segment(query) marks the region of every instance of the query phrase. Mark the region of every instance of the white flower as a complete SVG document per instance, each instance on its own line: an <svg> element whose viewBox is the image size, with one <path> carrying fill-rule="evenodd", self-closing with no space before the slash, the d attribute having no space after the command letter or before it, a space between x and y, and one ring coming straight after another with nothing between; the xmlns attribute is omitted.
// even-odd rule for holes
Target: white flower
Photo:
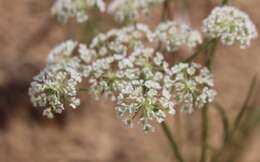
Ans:
<svg viewBox="0 0 260 162"><path fill-rule="evenodd" d="M132 50L143 47L145 42L152 41L152 36L151 32L148 27L142 24L136 24L120 29L115 29L110 31L106 33L102 33L96 36L92 41L90 45L91 49L96 51L95 56L95 61L92 61L91 68L91 72L89 78L91 88L91 92L98 98L101 96L107 96L114 100L116 97L116 93L118 84L126 73L128 78L134 78L136 74L136 71L132 69L128 69L124 71L124 75L120 69L133 66L131 60L126 58Z"/></svg>
<svg viewBox="0 0 260 162"><path fill-rule="evenodd" d="M82 81L82 77L88 77L92 71L91 64L96 58L96 53L94 50L87 48L84 44L80 44L76 42L70 40L59 44L49 53L48 62L46 68L37 75L34 79L29 90L29 94L32 102L35 107L44 107L43 115L50 118L54 117L54 113L61 113L66 105L75 108L80 105L80 101L77 97L77 92L76 85Z"/></svg>
<svg viewBox="0 0 260 162"><path fill-rule="evenodd" d="M213 101L216 94L216 92L213 88L214 84L213 81L213 77L209 70L207 68L195 63L188 64L184 63L180 63L172 67L173 77L172 79L174 83L172 85L172 92L177 103L182 107L182 111L190 113L194 111L194 107L202 108L204 105Z"/></svg>
<svg viewBox="0 0 260 162"><path fill-rule="evenodd" d="M59 65L61 69L63 67L65 70L68 66L75 70L83 76L88 77L91 72L91 65L93 61L97 59L97 54L95 50L89 48L85 45L71 40L68 40L58 45L52 50L51 51L48 56L48 65L46 66L53 65Z"/></svg>
<svg viewBox="0 0 260 162"><path fill-rule="evenodd" d="M145 24L137 24L125 27L121 29L114 29L106 33L98 34L91 42L89 46L72 41L67 41L58 45L50 53L47 66L39 75L35 77L29 90L29 95L34 106L43 107L43 114L51 118L54 117L54 113L62 113L66 106L74 108L80 105L80 101L77 95L77 84L80 83L83 77L87 78L90 86L88 89L98 98L104 96L108 96L116 105L116 109L122 119L131 127L135 121L141 124L145 132L154 130L154 122L162 123L169 114L174 116L175 112L175 102L183 106L182 110L191 112L195 106L202 107L207 103L212 102L216 93L213 89L213 81L212 76L207 69L197 64L179 64L171 68L160 51L162 49L154 49L160 44L169 51L177 50L181 45L186 45L193 49L201 40L199 33L191 30L188 26L175 24L174 21L159 25L154 35Z"/></svg>
<svg viewBox="0 0 260 162"><path fill-rule="evenodd" d="M96 59L97 55L95 50L87 48L85 45L81 44L79 46L79 51L78 49L79 55L79 57L85 62L83 63L89 64Z"/></svg>
<svg viewBox="0 0 260 162"><path fill-rule="evenodd" d="M55 67L59 66L60 68L69 69L66 67L69 67L75 70L80 71L83 65L82 66L82 61L83 61L78 55L79 52L77 50L79 45L81 47L85 46L85 45L77 43L77 42L70 40L68 40L58 45L52 50L51 51L48 56L48 65L46 66L56 65L58 66L52 66Z"/></svg>
<svg viewBox="0 0 260 162"><path fill-rule="evenodd" d="M70 40L63 42L58 45L52 50L51 51L48 56L48 63L51 64L61 63L63 61L67 59L71 59L69 58L73 57L73 52L76 48L78 44L77 42Z"/></svg>
<svg viewBox="0 0 260 162"><path fill-rule="evenodd" d="M90 8L96 7L102 12L106 11L105 10L105 2L104 4L103 0L56 0L52 8L52 12L56 15L57 15L58 19L63 22L67 22L70 17L75 17L78 23L82 23L86 21L88 18L86 11L87 10Z"/></svg>
<svg viewBox="0 0 260 162"><path fill-rule="evenodd" d="M169 22L171 21L167 22L164 22L160 24L159 24L154 33L155 37L168 52L173 52L177 50L182 46L185 45L190 48L194 48L195 47L199 44L202 43L202 39L200 33L197 31L192 30L190 27L184 24L180 24L175 22Z"/></svg>
<svg viewBox="0 0 260 162"><path fill-rule="evenodd" d="M250 46L250 41L255 38L257 37L257 33L256 28L255 26L246 13L232 6L219 6L221 7L216 7L210 14L203 22L202 30L211 38L220 38L221 42L226 45L231 45L235 43L236 42L240 43L240 47L242 48L246 48Z"/></svg>
<svg viewBox="0 0 260 162"><path fill-rule="evenodd" d="M89 77L90 87L90 91L94 94L97 99L101 96L107 96L114 100L116 96L116 92L119 80L120 82L120 74L116 71L118 71L118 64L119 60L117 60L115 56L111 56L109 57L101 58L97 60L91 65L91 70L92 68L91 74Z"/></svg>
<svg viewBox="0 0 260 162"><path fill-rule="evenodd" d="M66 105L63 103L69 103L67 104L73 108L80 106L80 101L77 97L77 92L76 88L77 84L81 81L81 76L78 72L73 69L69 67L65 68L58 65L50 65L45 68L40 74L34 77L31 83L31 87L29 89L29 94L34 107L40 107L44 108L43 115L53 119L55 113L60 113L64 110Z"/></svg>
<svg viewBox="0 0 260 162"><path fill-rule="evenodd" d="M144 86L145 84L145 87L150 89L150 88L159 90L160 88L161 90L161 87L159 83L155 81L151 80L147 80L149 81L145 81Z"/></svg>
<svg viewBox="0 0 260 162"><path fill-rule="evenodd" d="M133 25L125 27L121 29L114 29L106 33L102 33L97 35L92 41L90 45L90 48L96 51L97 58L104 58L104 57L113 55L119 57L123 57L128 54L127 53L129 49L131 49L139 47L144 46L144 42L151 42L152 40L152 33L146 25L140 24L135 24L137 25Z"/></svg>
<svg viewBox="0 0 260 162"><path fill-rule="evenodd" d="M155 4L159 4L165 1L163 0L113 0L108 7L108 12L112 14L116 19L117 20L121 22L123 21L130 20L136 20L141 15L145 15L149 14L151 7L155 5Z"/></svg>
<svg viewBox="0 0 260 162"><path fill-rule="evenodd" d="M164 121L167 113L174 115L175 113L174 107L175 103L171 101L172 98L168 88L173 85L167 87L167 83L163 82L167 75L164 71L163 65L165 61L162 59L159 64L153 58L161 53L157 53L151 48L142 48L138 48L133 51L126 60L121 62L127 62L126 66L122 66L118 72L118 73L122 74L121 79L118 86L118 95L116 99L117 104L116 109L121 117L124 119L126 124L132 126L134 120L136 120L142 124L143 129L145 132L154 130L154 126L151 124L154 120L160 123ZM128 73L133 73L134 75L130 74Z"/></svg>

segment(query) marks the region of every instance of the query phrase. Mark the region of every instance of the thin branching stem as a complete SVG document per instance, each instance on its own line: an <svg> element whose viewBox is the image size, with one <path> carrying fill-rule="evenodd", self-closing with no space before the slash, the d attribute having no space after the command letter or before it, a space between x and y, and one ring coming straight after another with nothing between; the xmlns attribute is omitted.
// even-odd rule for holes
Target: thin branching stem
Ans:
<svg viewBox="0 0 260 162"><path fill-rule="evenodd" d="M208 105L207 104L204 108L204 109L202 112L202 144L201 153L200 162L205 162L207 158L207 154L208 136L208 125L209 125L207 109L208 109ZM205 50L207 50L207 57L205 63L209 70L210 70L211 72L216 50L219 40L220 39L211 39L206 42L207 44L207 46L205 46ZM228 2L228 0L223 0L222 3L222 5L226 5ZM223 137L225 138L224 141L226 141L228 137L228 136ZM215 160L214 157L213 159ZM225 112L224 113L225 115ZM225 145L225 142L224 143Z"/></svg>
<svg viewBox="0 0 260 162"><path fill-rule="evenodd" d="M172 19L171 11L169 3L170 3L170 0L165 0L163 3L163 5L161 17L161 21L169 21L167 20Z"/></svg>
<svg viewBox="0 0 260 162"><path fill-rule="evenodd" d="M229 121L227 115L225 111L225 108L223 106L216 102L213 103L214 109L215 107L220 116L222 121L223 127L223 145L228 141L230 130L230 126Z"/></svg>
<svg viewBox="0 0 260 162"><path fill-rule="evenodd" d="M202 115L202 134L201 138L202 140L201 151L200 162L205 162L207 158L207 154L208 136L209 126L208 113L208 104L203 107L201 117ZM207 54L206 52L207 56L205 63L209 70L212 70L212 67L216 50L217 45L219 40L217 39L213 39L209 41L209 43L206 48Z"/></svg>
<svg viewBox="0 0 260 162"><path fill-rule="evenodd" d="M174 136L173 136L167 123L165 121L161 123L161 128L162 126L163 131L165 134L169 142L171 147L178 162L184 162L183 158L180 152L180 150L177 143L176 142Z"/></svg>
<svg viewBox="0 0 260 162"><path fill-rule="evenodd" d="M208 146L207 148L208 144L207 142L208 138L208 114L207 116L208 112L208 106L207 104L204 108L203 106L202 113L202 137L201 135L202 141L202 146L201 151L200 162L205 162L207 157L207 150Z"/></svg>
<svg viewBox="0 0 260 162"><path fill-rule="evenodd" d="M242 118L244 115L246 110L249 105L249 102L253 95L254 89L256 85L257 79L257 75L254 75L254 76L250 84L250 86L245 100L238 115L237 116L234 122L234 124L231 134L232 136L236 130L239 126Z"/></svg>
<svg viewBox="0 0 260 162"><path fill-rule="evenodd" d="M245 100L242 106L240 111L235 120L234 123L232 130L230 130L229 136L225 143L222 145L221 149L214 154L213 154L211 162L218 162L221 155L227 147L228 146L233 143L232 142L233 138L236 131L240 126L241 120L245 114L246 111L249 105L250 99L252 98L254 90L255 87L257 82L257 78L255 74L250 84L250 86Z"/></svg>
<svg viewBox="0 0 260 162"><path fill-rule="evenodd" d="M87 88L79 88L78 91L81 92L88 92L90 90Z"/></svg>
<svg viewBox="0 0 260 162"><path fill-rule="evenodd" d="M205 63L207 67L211 72L213 64L213 63L215 55L216 51L215 53L219 40L217 39L212 39L208 46L208 47L207 51L208 49L207 56L206 63Z"/></svg>
<svg viewBox="0 0 260 162"><path fill-rule="evenodd" d="M163 4L163 6L161 16L161 21L165 21L167 14L168 13L164 10L167 9L168 3L168 1L165 1Z"/></svg>
<svg viewBox="0 0 260 162"><path fill-rule="evenodd" d="M182 62L188 62L192 61L200 54L205 51L205 50L209 44L210 44L211 40L209 40L204 43L199 47L198 48L191 56L183 60Z"/></svg>
<svg viewBox="0 0 260 162"><path fill-rule="evenodd" d="M227 5L229 1L230 0L222 0L222 5Z"/></svg>
<svg viewBox="0 0 260 162"><path fill-rule="evenodd" d="M189 57L182 61L183 62L188 62L192 61L200 54L206 49L209 44L211 44L212 40L213 40L215 39L210 39L208 40L199 47L194 53L195 54L193 54ZM229 2L229 0L222 0L222 5L227 5Z"/></svg>
<svg viewBox="0 0 260 162"><path fill-rule="evenodd" d="M203 108L202 113L202 142L201 153L200 162L205 162L207 158L207 154L208 136L208 132L209 128L208 127L209 123L208 116L208 105L207 105ZM205 63L209 70L211 71L217 46L219 41L219 39L211 39L210 41L209 39L207 46L205 47L207 51L207 57ZM226 5L228 2L228 0L223 0L222 3L224 5Z"/></svg>
<svg viewBox="0 0 260 162"><path fill-rule="evenodd" d="M161 123L161 126L164 133L167 138L176 158L178 162L184 162L182 155L181 155L179 147L175 140L175 139L169 128L169 127L165 121ZM170 19L171 19L171 15L169 5L170 0L166 0L163 4L163 9L161 17L161 22L166 21ZM160 43L158 48L159 50L160 48Z"/></svg>

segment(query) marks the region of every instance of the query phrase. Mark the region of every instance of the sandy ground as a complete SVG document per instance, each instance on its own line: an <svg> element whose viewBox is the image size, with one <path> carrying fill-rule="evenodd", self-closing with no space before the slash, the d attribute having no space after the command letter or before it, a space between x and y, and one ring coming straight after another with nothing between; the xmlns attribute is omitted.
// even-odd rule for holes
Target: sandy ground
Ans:
<svg viewBox="0 0 260 162"><path fill-rule="evenodd" d="M0 57L0 162L7 162L125 162L167 162L174 161L171 151L159 127L155 133L144 134L138 129L126 129L113 111L113 105L107 101L98 102L89 96L82 96L84 102L81 108L74 111L70 110L56 119L51 121L42 118L39 112L32 108L27 95L27 90L31 79L45 64L46 56L51 48L66 38L66 29L48 14L51 4L51 0L0 0ZM254 41L251 48L246 50L240 50L236 47L219 47L214 68L216 83L216 88L219 93L217 100L225 106L231 119L236 114L245 97L249 82L255 73L259 74L260 54L260 39ZM199 146L198 136L200 132L198 127L199 123L198 114L190 116L182 116L179 122L182 121L186 124L176 124L176 121L169 120L176 134L179 143L184 145L182 149L185 155L190 155L189 149L196 157ZM198 29L201 21L217 2L202 0L187 0L191 25ZM258 28L260 27L260 4L259 0L244 1L234 0L234 4L249 13ZM259 133L255 132L252 139L248 141L246 152L241 161L250 162L260 161L258 150L260 148ZM211 121L212 141L218 144L221 128L217 114L212 111L210 117ZM179 127L190 127L195 126L188 133ZM196 161L191 157L185 156L189 162ZM154 25L160 17L155 14Z"/></svg>

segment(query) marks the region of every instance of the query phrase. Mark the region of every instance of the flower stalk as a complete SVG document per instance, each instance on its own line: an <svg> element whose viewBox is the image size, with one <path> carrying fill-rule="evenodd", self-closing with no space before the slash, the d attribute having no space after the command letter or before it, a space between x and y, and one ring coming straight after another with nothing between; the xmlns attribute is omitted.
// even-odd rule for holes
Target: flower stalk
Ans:
<svg viewBox="0 0 260 162"><path fill-rule="evenodd" d="M209 128L208 111L208 103L202 110L202 115L201 113L202 119L202 142L201 153L200 162L205 162L207 158L207 151ZM212 70L213 60L214 62L214 57L216 52L216 48L219 40L217 39L213 39L211 40L210 40L206 50L207 50L207 57L205 61L206 61L205 63L209 70Z"/></svg>
<svg viewBox="0 0 260 162"><path fill-rule="evenodd" d="M184 162L183 158L180 152L180 150L178 144L177 144L175 139L170 130L168 125L165 121L161 123L161 128L162 126L163 131L166 136L173 151L177 161L180 162Z"/></svg>
<svg viewBox="0 0 260 162"><path fill-rule="evenodd" d="M223 0L222 3L222 5L227 5L229 1L230 0Z"/></svg>
<svg viewBox="0 0 260 162"><path fill-rule="evenodd" d="M208 139L208 114L207 116L208 112L208 105L206 105L202 110L202 115L201 113L202 119L202 137L201 135L202 141L202 146L201 151L200 162L205 162L207 157L207 147L208 143L207 145Z"/></svg>

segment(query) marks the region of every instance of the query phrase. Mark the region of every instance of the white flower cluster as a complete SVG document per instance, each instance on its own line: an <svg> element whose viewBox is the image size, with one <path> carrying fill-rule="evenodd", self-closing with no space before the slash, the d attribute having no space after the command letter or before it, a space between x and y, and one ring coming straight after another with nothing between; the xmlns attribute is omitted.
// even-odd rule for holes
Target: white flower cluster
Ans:
<svg viewBox="0 0 260 162"><path fill-rule="evenodd" d="M56 1L53 6L52 11L56 16L57 14L58 19L63 22L67 22L67 20L71 17L75 17L77 21L77 22L81 23L86 21L88 18L87 13L86 15L86 10L90 8L96 7L102 12L106 11L105 10L105 2L104 4L103 0L56 0Z"/></svg>
<svg viewBox="0 0 260 162"><path fill-rule="evenodd" d="M119 70L118 72L121 78L121 80L118 85L119 89L118 95L116 101L117 104L116 109L119 113L120 116L124 119L126 124L131 126L134 120L138 120L142 125L145 132L153 130L154 128L151 123L154 119L155 120L160 123L164 121L168 113L173 115L175 114L174 103L172 99L171 95L169 91L169 87L172 87L171 82L166 82L165 79L170 77L165 70L168 66L163 57L161 53L157 52L157 53L151 48L138 48L127 58L123 59L119 64Z"/></svg>
<svg viewBox="0 0 260 162"><path fill-rule="evenodd" d="M88 77L91 71L90 64L91 64L93 60L95 60L97 54L96 54L95 50L88 48L83 44L78 44L80 43L70 40L69 40L60 44L56 47L49 53L48 60L48 64L50 65L54 64L63 68L70 67L74 69L80 73L83 77Z"/></svg>
<svg viewBox="0 0 260 162"><path fill-rule="evenodd" d="M179 64L171 68L169 66L160 50L155 50L155 48L164 41L171 41L170 38L158 40L158 30L155 32L150 31L148 27L142 24L136 24L120 29L115 29L105 33L97 35L92 41L88 47L73 41L66 41L55 48L50 52L48 60L48 65L39 75L34 78L29 93L34 106L45 107L44 114L52 118L54 113L61 113L64 108L67 104L74 108L78 106L80 101L77 97L77 84L81 82L82 77L86 77L90 84L89 91L98 98L106 95L116 103L116 109L119 114L128 125L132 125L136 121L142 125L144 131L150 131L154 129L152 121L163 122L168 114L175 115L175 105L178 104L188 107L182 110L192 111L193 107L201 107L205 104L213 100L215 92L212 88L213 84L212 77L208 70L196 64ZM193 37L192 31L185 26L185 41L187 43L192 39L187 37ZM171 35L174 40L184 36L177 31ZM196 43L198 42L196 37Z"/></svg>
<svg viewBox="0 0 260 162"><path fill-rule="evenodd" d="M67 22L68 18L75 17L77 21L77 22L81 23L86 21L87 19L88 21L88 16L86 13L87 10L95 7L99 9L99 11L104 12L106 9L106 3L102 0L56 0L52 8L52 12L56 15L57 15L58 19L63 22ZM121 22L127 20L133 20L139 18L140 15L146 15L150 13L150 9L156 4L164 2L166 0L112 0L108 7L108 12L114 16L116 20L120 21Z"/></svg>
<svg viewBox="0 0 260 162"><path fill-rule="evenodd" d="M108 12L112 14L116 19L117 20L121 22L127 20L136 20L141 14L146 15L148 15L150 12L150 8L156 4L159 4L165 1L166 0L113 0L109 6L108 8Z"/></svg>
<svg viewBox="0 0 260 162"><path fill-rule="evenodd" d="M103 95L111 97L114 101L116 97L115 93L117 89L117 85L120 79L118 72L119 66L120 59L121 60L128 56L130 51L134 49L142 47L144 42L152 42L152 35L149 29L145 25L139 24L135 25L116 30L109 31L109 32L104 34L100 34L94 38L90 45L90 47L96 51L96 60L92 63L91 67L92 71L89 77L90 85L91 92L98 98Z"/></svg>
<svg viewBox="0 0 260 162"><path fill-rule="evenodd" d="M48 58L48 64L56 64L65 63L66 61L70 61L73 56L73 53L76 48L78 44L78 43L71 40L69 40L62 43L57 46L49 53Z"/></svg>
<svg viewBox="0 0 260 162"><path fill-rule="evenodd" d="M76 87L81 81L83 76L88 76L90 69L87 63L87 59L86 55L90 56L92 50L88 50L85 46L76 42L69 40L59 45L52 50L49 55L48 60L48 64L46 68L42 70L40 74L34 77L33 81L29 90L29 94L32 102L35 107L41 107L45 108L42 114L51 118L54 116L54 113L60 113L64 110L65 104L64 106L64 102L73 108L79 107L80 101L77 97L77 91ZM78 52L80 55L78 56L74 55Z"/></svg>
<svg viewBox="0 0 260 162"><path fill-rule="evenodd" d="M168 52L173 52L179 49L181 45L182 46L185 45L190 48L193 48L202 43L202 38L199 32L197 31L192 30L192 28L187 25L169 21L170 22L161 23L156 29L154 35L155 33L155 37Z"/></svg>
<svg viewBox="0 0 260 162"><path fill-rule="evenodd" d="M93 40L90 45L90 48L95 49L97 52L99 56L104 56L108 54L116 54L125 55L129 48L137 48L138 46L142 46L145 41L149 42L153 41L153 35L149 28L145 25L140 23L138 24L132 25L125 27L121 29L114 29L106 33L102 33L96 36Z"/></svg>
<svg viewBox="0 0 260 162"><path fill-rule="evenodd" d="M33 83L32 81L31 86L29 89L29 94L34 107L44 107L43 114L49 118L53 118L55 113L61 113L64 109L64 103L66 103L73 108L75 108L80 105L80 100L77 96L76 86L81 80L80 74L73 69L68 67L65 69L55 65L50 65L45 68L41 73L33 78Z"/></svg>
<svg viewBox="0 0 260 162"><path fill-rule="evenodd" d="M90 91L95 95L96 99L99 99L101 95L102 96L110 97L114 101L116 97L116 92L118 83L120 79L117 72L118 68L118 61L123 57L125 56L108 56L110 57L101 58L96 60L91 66L92 72L89 79L90 85Z"/></svg>
<svg viewBox="0 0 260 162"><path fill-rule="evenodd" d="M154 118L159 122L164 121L167 113L174 114L174 104L171 100L171 95L167 88L169 89L171 82L165 82L166 78L170 79L168 64L164 61L164 57L158 52L156 53L153 48L148 47L154 44L153 34L148 27L142 24L136 24L122 29L109 31L108 33L100 34L94 38L90 45L91 48L96 50L97 56L91 67L92 71L89 77L90 87L91 92L98 98L103 95L109 97L116 102L116 108L120 115L126 122L128 124L132 124L134 119L139 120L142 125L143 123L143 130L148 131L153 129L151 122Z"/></svg>
<svg viewBox="0 0 260 162"><path fill-rule="evenodd" d="M173 76L173 82L172 93L177 103L182 107L182 111L190 113L194 111L194 107L201 108L206 104L211 102L213 101L216 94L216 92L213 88L214 84L213 80L213 76L207 68L195 63L179 63L171 68L171 69Z"/></svg>
<svg viewBox="0 0 260 162"><path fill-rule="evenodd" d="M246 13L234 7L230 6L219 6L221 7L216 7L207 18L203 21L203 25L202 30L210 36L208 37L215 38L220 38L222 43L226 45L231 45L235 43L236 41L240 43L240 47L243 48L247 48L250 44L251 39L253 39L257 37L257 33L256 28L255 26Z"/></svg>

